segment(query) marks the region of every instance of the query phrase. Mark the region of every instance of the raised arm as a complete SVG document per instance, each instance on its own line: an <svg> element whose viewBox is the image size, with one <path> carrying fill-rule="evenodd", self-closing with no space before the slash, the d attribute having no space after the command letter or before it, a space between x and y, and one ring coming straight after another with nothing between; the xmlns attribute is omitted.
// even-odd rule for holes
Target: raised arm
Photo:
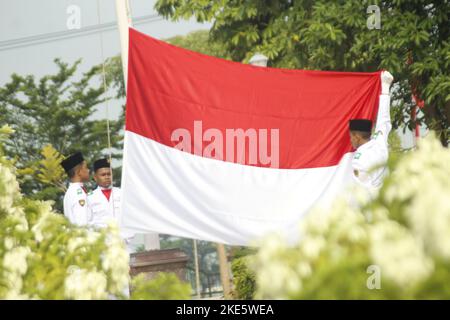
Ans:
<svg viewBox="0 0 450 320"><path fill-rule="evenodd" d="M381 139L386 145L387 143L388 136L392 127L390 116L390 100L389 89L391 84L393 80L393 76L387 71L382 71L381 76L382 92L379 99L379 105L377 118L374 136L375 139Z"/></svg>

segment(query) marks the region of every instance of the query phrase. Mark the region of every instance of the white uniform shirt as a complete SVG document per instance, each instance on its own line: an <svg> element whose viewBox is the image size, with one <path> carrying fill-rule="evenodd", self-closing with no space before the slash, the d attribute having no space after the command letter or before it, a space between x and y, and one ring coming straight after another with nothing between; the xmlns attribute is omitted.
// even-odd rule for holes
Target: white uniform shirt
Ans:
<svg viewBox="0 0 450 320"><path fill-rule="evenodd" d="M121 200L121 189L113 186L109 200L106 197L102 191L102 187L97 187L96 189L88 194L88 204L90 215L89 224L97 228L105 228L110 221L115 221L119 228L122 238L125 239L131 238L134 235L123 232L120 228L121 218L120 202Z"/></svg>
<svg viewBox="0 0 450 320"><path fill-rule="evenodd" d="M83 183L70 183L68 188L65 194L63 203L64 205L64 215L68 218L70 222L76 225L82 226L88 224L88 210L87 195L83 188Z"/></svg>
<svg viewBox="0 0 450 320"><path fill-rule="evenodd" d="M375 132L370 141L360 146L355 152L352 160L353 176L354 180L359 184L370 190L376 190L380 188L384 178L387 173L386 163L388 158L388 136L392 127L390 117L390 95L380 95L379 102L379 106L376 125Z"/></svg>

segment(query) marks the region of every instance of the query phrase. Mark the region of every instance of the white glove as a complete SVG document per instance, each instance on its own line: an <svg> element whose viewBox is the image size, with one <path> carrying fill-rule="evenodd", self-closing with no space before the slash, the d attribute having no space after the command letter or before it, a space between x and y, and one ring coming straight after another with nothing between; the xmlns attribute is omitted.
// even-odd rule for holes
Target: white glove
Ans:
<svg viewBox="0 0 450 320"><path fill-rule="evenodd" d="M385 95L389 95L389 91L390 85L391 85L394 78L393 78L392 74L387 71L383 71L381 74L381 81L382 91L381 93Z"/></svg>

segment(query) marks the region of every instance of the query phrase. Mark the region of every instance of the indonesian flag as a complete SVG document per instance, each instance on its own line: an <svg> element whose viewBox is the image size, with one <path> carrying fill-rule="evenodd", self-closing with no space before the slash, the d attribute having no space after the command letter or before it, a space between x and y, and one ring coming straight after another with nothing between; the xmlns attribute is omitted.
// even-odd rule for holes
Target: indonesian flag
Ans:
<svg viewBox="0 0 450 320"><path fill-rule="evenodd" d="M375 120L380 90L380 73L352 73L278 69L246 65L209 56L176 47L130 29L127 100L122 182L123 196L122 201L123 227L136 233L154 232L237 245L249 244L252 240L273 231L282 232L288 236L298 235L298 223L315 204L329 202L350 183L352 150L349 137L348 120L354 118L367 118Z"/></svg>

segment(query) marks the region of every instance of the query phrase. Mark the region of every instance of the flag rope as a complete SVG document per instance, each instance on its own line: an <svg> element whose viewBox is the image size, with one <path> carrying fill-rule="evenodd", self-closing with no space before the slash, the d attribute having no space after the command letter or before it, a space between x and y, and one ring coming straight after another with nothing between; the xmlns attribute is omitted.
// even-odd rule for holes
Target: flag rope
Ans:
<svg viewBox="0 0 450 320"><path fill-rule="evenodd" d="M109 111L109 99L106 97L107 93L106 71L105 68L104 49L103 44L103 33L100 29L100 45L102 65L102 73L103 89L105 97L106 109L106 120L107 134L108 152L108 156L110 164L112 165L112 161L111 138L110 130ZM100 4L99 0L97 0L97 15L98 23L100 24L101 23L100 14ZM113 186L113 174L111 169L111 180Z"/></svg>

